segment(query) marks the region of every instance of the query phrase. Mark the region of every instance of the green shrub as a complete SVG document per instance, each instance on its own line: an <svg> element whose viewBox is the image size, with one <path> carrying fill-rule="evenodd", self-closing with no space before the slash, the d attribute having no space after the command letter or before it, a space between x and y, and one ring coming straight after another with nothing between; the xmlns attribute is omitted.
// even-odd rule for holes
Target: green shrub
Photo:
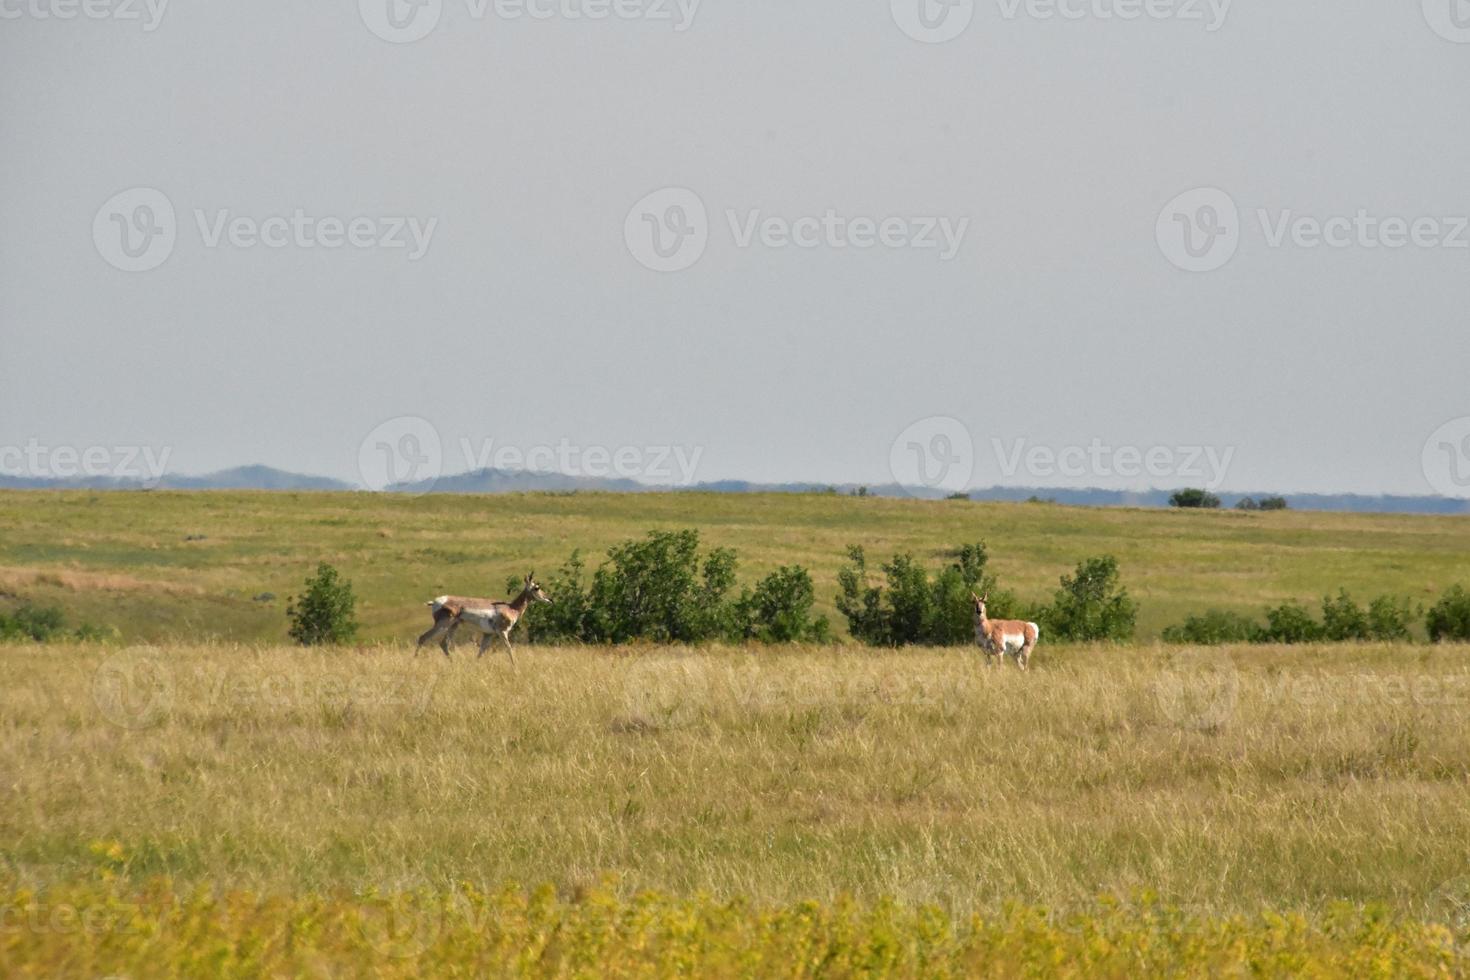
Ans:
<svg viewBox="0 0 1470 980"><path fill-rule="evenodd" d="M720 599L733 580L729 553L718 553L707 558L701 575L698 531L688 529L679 531L651 531L642 540L631 540L609 549L607 562L594 573L590 594L586 641L618 644L640 639L658 643L691 642L709 637L702 631L708 624L711 598Z"/></svg>
<svg viewBox="0 0 1470 980"><path fill-rule="evenodd" d="M1206 490L1194 488L1186 488L1173 493L1168 500L1171 507L1182 508L1218 509L1221 504L1220 497Z"/></svg>
<svg viewBox="0 0 1470 980"><path fill-rule="evenodd" d="M1188 617L1184 623L1166 628L1163 635L1166 642L1211 645L1227 643L1300 643L1322 641L1402 641L1410 639L1410 626L1413 616L1408 599L1380 596L1371 602L1365 612L1344 589L1322 600L1323 618L1319 625L1304 606L1290 602L1267 610L1267 624L1263 627L1238 614L1216 610Z"/></svg>
<svg viewBox="0 0 1470 980"><path fill-rule="evenodd" d="M1462 585L1455 585L1448 589L1428 612L1426 619L1426 628L1431 641L1438 642L1442 640L1461 641L1470 641L1470 595Z"/></svg>
<svg viewBox="0 0 1470 980"><path fill-rule="evenodd" d="M857 545L848 549L848 564L839 569L837 607L847 620L849 632L856 641L876 646L927 645L963 645L974 641L972 592L989 592L991 612L999 619L1013 614L1015 598L997 588L993 577L986 574L988 555L983 542L960 547L954 561L931 578L929 572L909 554L898 554L881 566L884 584L869 583L865 551Z"/></svg>
<svg viewBox="0 0 1470 980"><path fill-rule="evenodd" d="M1310 612L1298 602L1287 602L1266 612L1267 624L1260 636L1260 642L1289 644L1318 642L1324 638L1323 627L1313 619Z"/></svg>
<svg viewBox="0 0 1470 980"><path fill-rule="evenodd" d="M1259 509L1263 511L1276 511L1288 509L1288 502L1284 497L1278 496L1267 496L1260 499L1259 504Z"/></svg>
<svg viewBox="0 0 1470 980"><path fill-rule="evenodd" d="M534 643L581 642L593 632L592 600L584 581L585 565L579 550L574 550L568 559L558 571L539 583L553 600L551 605L539 604L535 616L525 616L519 625L524 641ZM524 584L520 577L512 575L506 582L507 595L514 595L522 589Z"/></svg>
<svg viewBox="0 0 1470 980"><path fill-rule="evenodd" d="M1118 566L1115 558L1109 555L1091 558L1079 563L1073 576L1061 577L1061 587L1055 594L1053 603L1043 613L1041 618L1053 638L1083 641L1108 640L1126 640L1133 636L1136 619L1136 605L1121 585Z"/></svg>
<svg viewBox="0 0 1470 980"><path fill-rule="evenodd" d="M115 638L117 632L114 628L83 624L69 632L65 629L63 612L60 608L52 606L35 606L27 601L9 613L0 612L0 642L18 642L30 641L42 643L70 640L86 642L99 642Z"/></svg>
<svg viewBox="0 0 1470 980"><path fill-rule="evenodd" d="M830 625L825 616L812 618L812 610L815 600L815 589L809 573L800 566L783 566L759 581L754 590L743 593L737 605L741 630L745 638L767 643L796 642L827 642L830 638Z"/></svg>
<svg viewBox="0 0 1470 980"><path fill-rule="evenodd" d="M1210 610L1202 614L1188 617L1183 624L1166 628L1163 634L1164 641L1171 643L1189 643L1203 645L1214 645L1255 642L1261 630L1259 626L1245 616L1223 610Z"/></svg>
<svg viewBox="0 0 1470 980"><path fill-rule="evenodd" d="M1235 509L1243 511L1259 511L1261 508L1260 504L1253 498L1249 496L1244 496L1235 505Z"/></svg>
<svg viewBox="0 0 1470 980"><path fill-rule="evenodd" d="M1367 615L1370 639L1382 641L1401 641L1410 639L1410 624L1413 618L1410 602L1407 598L1398 599L1386 595L1375 598L1370 604Z"/></svg>
<svg viewBox="0 0 1470 980"><path fill-rule="evenodd" d="M346 643L354 637L358 628L354 615L356 601L350 582L340 577L338 571L328 563L318 563L315 575L305 581L305 592L293 598L286 612L291 622L289 634L292 639L305 646Z"/></svg>
<svg viewBox="0 0 1470 980"><path fill-rule="evenodd" d="M63 630L63 613L58 607L38 607L26 602L9 614L0 613L0 640L29 640L37 642L48 642L60 638Z"/></svg>
<svg viewBox="0 0 1470 980"><path fill-rule="evenodd" d="M1356 603L1345 590L1341 589L1336 597L1327 596L1322 599L1323 618L1322 625L1322 639L1338 642L1367 640L1371 638L1371 633L1368 615Z"/></svg>
<svg viewBox="0 0 1470 980"><path fill-rule="evenodd" d="M668 643L757 640L762 642L821 641L829 635L827 620L811 616L815 592L808 572L799 566L783 567L739 595L735 593L738 563L735 551L719 547L701 555L698 531L654 531L609 549L607 560L586 584L585 565L577 551L560 570L542 584L554 601L525 623L528 641L546 643L618 644L638 641ZM519 582L513 579L509 587L519 589Z"/></svg>

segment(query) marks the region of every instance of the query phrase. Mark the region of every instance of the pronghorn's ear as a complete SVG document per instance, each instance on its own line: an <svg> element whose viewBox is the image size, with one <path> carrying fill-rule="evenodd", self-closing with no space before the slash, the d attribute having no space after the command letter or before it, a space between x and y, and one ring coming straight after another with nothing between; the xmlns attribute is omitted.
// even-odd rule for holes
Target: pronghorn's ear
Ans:
<svg viewBox="0 0 1470 980"><path fill-rule="evenodd" d="M976 602L981 601L979 595L972 591L972 597Z"/></svg>

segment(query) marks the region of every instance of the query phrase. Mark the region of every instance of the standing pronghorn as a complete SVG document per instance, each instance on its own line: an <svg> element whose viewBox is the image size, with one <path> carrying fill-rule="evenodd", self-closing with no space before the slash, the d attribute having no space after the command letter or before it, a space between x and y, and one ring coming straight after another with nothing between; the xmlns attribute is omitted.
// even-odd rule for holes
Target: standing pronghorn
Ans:
<svg viewBox="0 0 1470 980"><path fill-rule="evenodd" d="M976 640L985 652L988 663L995 663L992 657L998 658L1002 667L1007 649L1015 648L1016 661L1022 672L1026 670L1030 654L1034 649L1039 637L1039 628L1036 623L1014 620L995 620L987 618L986 607L989 592L983 597L971 592L974 603Z"/></svg>
<svg viewBox="0 0 1470 980"><path fill-rule="evenodd" d="M426 604L432 609L435 624L419 637L414 656L424 644L437 636L445 656L450 657L449 644L459 626L466 624L481 634L478 656L483 656L493 636L499 635L505 644L512 666L515 662L509 634L532 602L552 603L551 599L534 580L533 573L525 577L523 591L511 602L452 596L439 596Z"/></svg>

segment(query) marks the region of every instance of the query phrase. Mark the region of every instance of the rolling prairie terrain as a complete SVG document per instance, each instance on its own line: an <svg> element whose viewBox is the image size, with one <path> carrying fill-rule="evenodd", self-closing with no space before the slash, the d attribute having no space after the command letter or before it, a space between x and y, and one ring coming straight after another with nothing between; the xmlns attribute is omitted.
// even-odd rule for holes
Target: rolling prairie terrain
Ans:
<svg viewBox="0 0 1470 980"><path fill-rule="evenodd" d="M1455 518L1135 511L808 496L586 495L475 498L246 493L0 494L0 585L5 601L61 605L70 621L116 626L112 642L0 645L0 971L10 975L279 974L700 975L1045 975L1064 963L1077 975L1278 973L1464 976L1470 963L1470 646L1418 643L1187 648L1155 640L1162 626L1210 606L1245 612L1346 587L1361 599L1387 592L1426 601L1466 574L1470 522ZM1038 605L1080 558L1113 553L1140 608L1140 641L1119 645L1041 643L1030 673L986 667L974 648L877 650L848 643L762 647L524 647L516 668L502 656L411 654L427 594L493 587L513 573L554 568L577 546L589 556L651 528L677 527L740 550L742 579L794 561L810 568L828 614L845 545L860 542L874 559L905 549L938 566L963 542L985 540L1003 584ZM335 563L357 588L365 641L345 648L284 645L286 598L320 559Z"/></svg>
<svg viewBox="0 0 1470 980"><path fill-rule="evenodd" d="M407 497L348 493L0 491L0 590L65 609L70 620L114 627L129 641L284 641L286 604L318 561L331 561L355 584L365 640L408 640L427 626L422 601L440 593L501 595L510 575L552 572L577 548L594 569L608 546L655 528L697 527L706 544L736 548L744 581L791 562L807 566L816 583L818 608L843 627L832 606L838 569L850 544L862 544L874 564L904 550L937 568L962 544L984 540L1001 583L1030 607L1048 603L1060 577L1086 557L1109 552L1119 559L1123 582L1139 604L1138 637L1147 641L1187 615L1214 607L1258 616L1263 606L1295 598L1310 605L1344 587L1362 601L1385 592L1428 603L1454 581L1470 584L1470 518L1441 516L1090 509L1048 505L904 500L819 495L667 493Z"/></svg>

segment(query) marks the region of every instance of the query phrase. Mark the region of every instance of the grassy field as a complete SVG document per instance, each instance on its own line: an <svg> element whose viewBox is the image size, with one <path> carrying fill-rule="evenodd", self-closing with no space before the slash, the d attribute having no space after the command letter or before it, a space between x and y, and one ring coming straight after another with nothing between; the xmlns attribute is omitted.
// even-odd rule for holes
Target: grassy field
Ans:
<svg viewBox="0 0 1470 980"><path fill-rule="evenodd" d="M8 925L0 921L0 965L34 964L36 974L123 972L178 956L182 972L236 929L322 929L340 973L374 950L335 936L342 917L380 914L370 895L404 895L456 923L464 895L499 895L510 881L553 888L546 916L582 922L595 895L623 938L583 950L589 974L602 957L692 956L714 973L772 972L698 957L751 952L760 911L806 908L840 962L870 955L864 925L835 926L829 916L871 916L891 897L902 910L928 906L967 938L928 952L963 974L982 961L1000 975L1021 975L1056 954L1119 976L1148 965L1208 975L1255 948L1276 973L1313 947L1344 976L1353 957L1451 976L1470 962L1444 949L1470 938L1470 727L1470 649L1448 646L1185 649L1071 647L1040 655L1032 673L984 669L968 650L738 649L534 650L512 669L502 657L413 657L404 646L332 651L210 645L159 647L0 647L0 909L12 888ZM122 937L26 926L58 906L118 917L117 904L185 918L162 932L134 923ZM524 910L440 951L464 972L496 962L505 930L526 929ZM721 917L715 946L689 949L618 930ZM1352 912L1350 935L1382 926L1378 939L1330 940L1338 902L1385 908L1381 921ZM1151 902L1178 908L1193 932L1168 939L1169 921L1146 911ZM923 929L889 937L916 975ZM996 948L1020 914L1051 938L1033 938ZM577 958L564 949L525 972L576 973ZM273 952L276 971L302 970L295 947ZM751 909L739 930L722 903ZM1273 916L1300 916L1295 932ZM258 935L243 950L273 948Z"/></svg>
<svg viewBox="0 0 1470 980"><path fill-rule="evenodd" d="M1204 913L1320 909L1329 899L1383 903L1403 913L1425 913L1438 887L1470 871L1464 843L1470 839L1470 651L1459 647L1178 650L1075 648L1040 658L1034 674L984 669L969 651L655 649L625 656L578 648L529 652L515 670L502 657L414 658L402 647L359 652L205 646L165 648L6 648L0 654L4 725L0 742L0 850L27 881L69 880L95 871L97 841L121 845L114 871L136 881L163 874L187 885L222 881L269 890L402 888L546 881L570 891L615 874L625 887L775 902L850 896L934 902L963 911L1000 908L1007 900L1055 905L1147 889Z"/></svg>
<svg viewBox="0 0 1470 980"><path fill-rule="evenodd" d="M1089 555L1116 554L1126 583L1139 603L1139 637L1156 638L1164 627L1211 605L1258 616L1262 607L1292 598L1312 603L1344 586L1362 600L1388 592L1428 603L1454 581L1470 581L1470 520L1460 517L1307 513L1178 512L803 495L607 494L406 497L362 494L11 492L0 492L0 591L65 608L70 620L116 627L127 640L190 642L209 639L260 642L284 641L286 603L318 560L332 561L354 582L366 639L409 639L427 626L422 601L438 593L501 594L507 577L533 569L545 575L579 547L594 567L607 546L654 528L698 527L707 543L737 548L746 580L793 561L812 570L821 609L843 626L832 607L836 575L849 544L862 544L875 562L903 549L939 565L961 543L984 540L1003 584L1034 607L1049 601L1060 577Z"/></svg>
<svg viewBox="0 0 1470 980"><path fill-rule="evenodd" d="M0 646L0 975L712 975L1192 975L1470 975L1470 647L1424 644L1187 649L1156 642L1161 627L1211 605L1246 612L1347 587L1362 600L1384 591L1426 601L1469 573L1470 523L1462 518L1160 512L821 497L673 495L397 498L365 495L0 493L0 602L60 604L71 621L118 626L119 642ZM1004 585L1039 604L1081 557L1112 552L1140 606L1140 642L1127 646L1041 644L1031 673L985 669L973 649L763 648L526 648L516 669L501 656L411 654L428 594L494 590L509 574L558 565L574 546L593 554L650 528L688 527L741 552L747 578L792 561L811 567L828 613L845 545L862 542L874 557L908 549L937 565L958 542L986 540ZM336 563L357 587L366 641L347 649L284 646L286 599L319 559Z"/></svg>

